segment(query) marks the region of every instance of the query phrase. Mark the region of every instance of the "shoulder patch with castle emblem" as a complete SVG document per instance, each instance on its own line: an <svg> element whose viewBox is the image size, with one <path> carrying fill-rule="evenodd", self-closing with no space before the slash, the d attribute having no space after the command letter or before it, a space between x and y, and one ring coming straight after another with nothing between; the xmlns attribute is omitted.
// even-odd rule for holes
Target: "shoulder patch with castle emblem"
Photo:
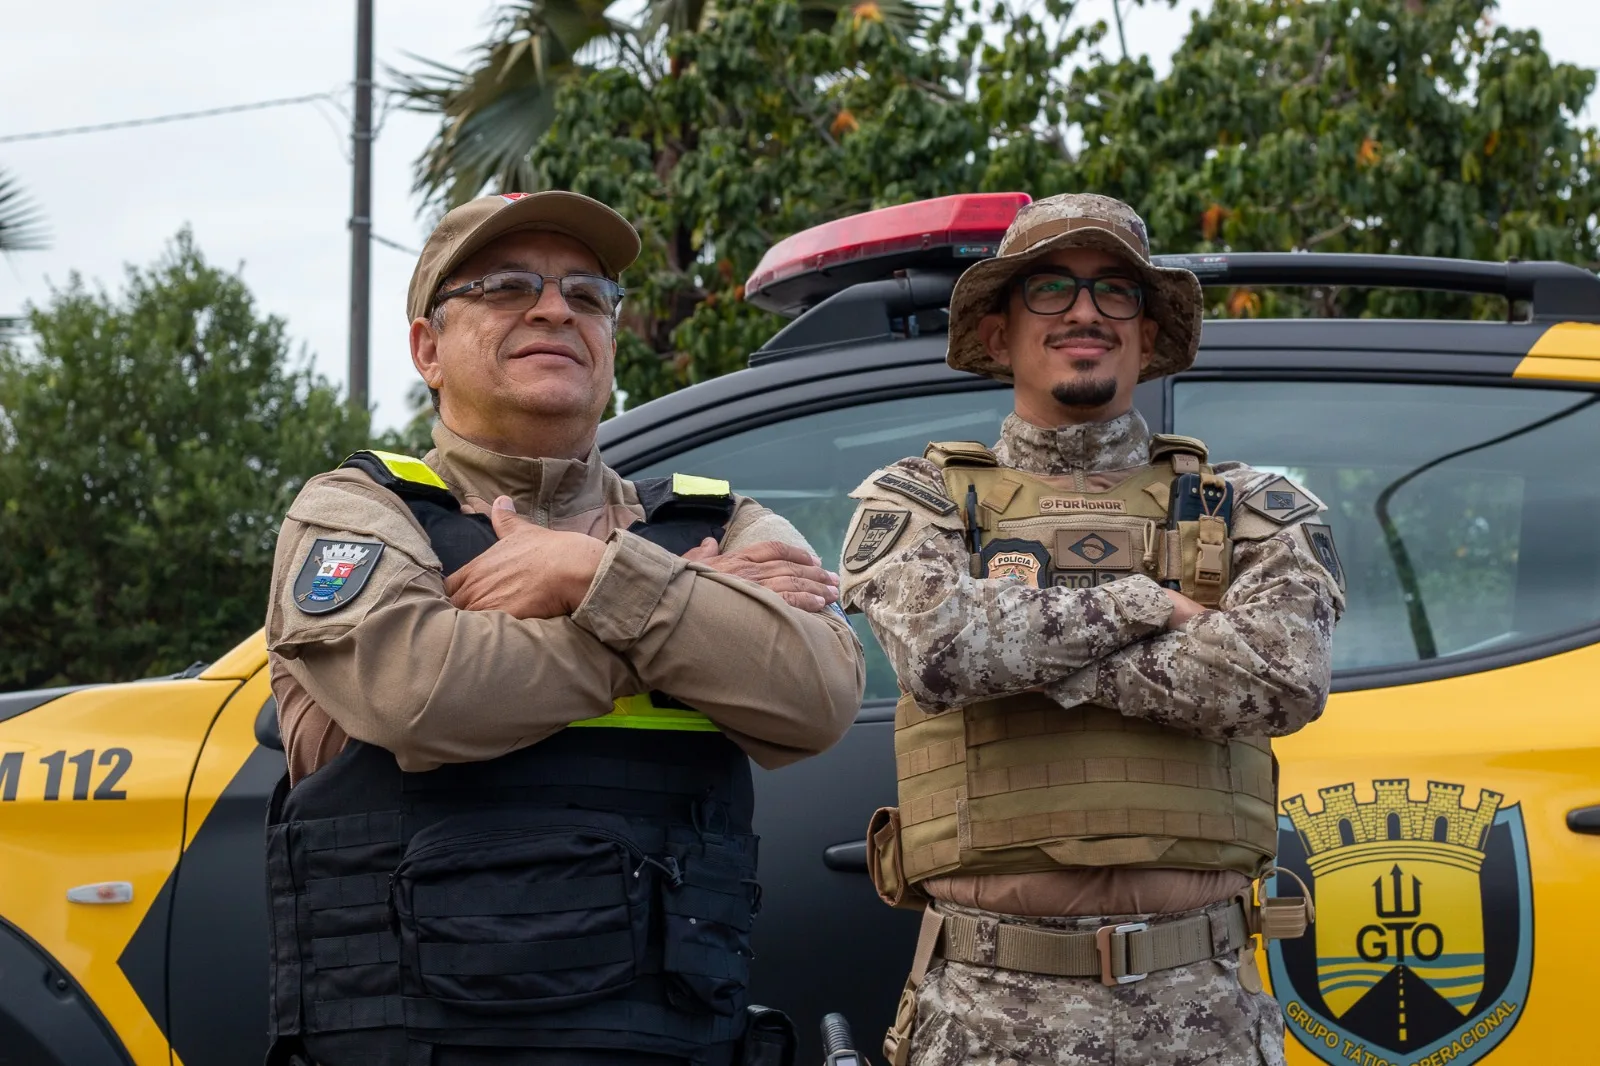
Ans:
<svg viewBox="0 0 1600 1066"><path fill-rule="evenodd" d="M1242 500L1243 506L1280 525L1285 525L1318 511L1318 503L1287 478L1279 476Z"/></svg>
<svg viewBox="0 0 1600 1066"><path fill-rule="evenodd" d="M941 516L953 513L956 509L956 504L942 494L910 479L891 473L886 473L875 479L873 483L916 502Z"/></svg>
<svg viewBox="0 0 1600 1066"><path fill-rule="evenodd" d="M365 586L385 546L382 542L318 538L314 542L296 578L293 589L294 603L304 614L329 613L351 602Z"/></svg>
<svg viewBox="0 0 1600 1066"><path fill-rule="evenodd" d="M865 569L884 555L892 548L909 524L910 511L898 509L866 508L860 514L842 553L842 565L847 572L857 573Z"/></svg>

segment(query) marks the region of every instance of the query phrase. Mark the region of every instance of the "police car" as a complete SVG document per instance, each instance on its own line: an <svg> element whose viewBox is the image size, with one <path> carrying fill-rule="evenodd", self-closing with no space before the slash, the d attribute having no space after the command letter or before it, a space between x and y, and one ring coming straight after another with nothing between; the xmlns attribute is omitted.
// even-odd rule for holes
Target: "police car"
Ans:
<svg viewBox="0 0 1600 1066"><path fill-rule="evenodd" d="M1508 321L1209 320L1192 370L1140 386L1135 401L1153 429L1201 437L1214 455L1289 474L1326 502L1350 605L1336 633L1334 694L1320 721L1275 745L1281 763L1279 864L1311 886L1317 919L1302 939L1270 942L1260 961L1284 1010L1290 1063L1509 1064L1600 1058L1591 1045L1592 899L1600 882L1600 448L1600 279L1560 264L1301 254L1162 257L1214 286L1384 286L1501 295ZM265 1045L266 941L262 814L283 763L259 633L210 664L168 679L0 696L0 1062L95 1066L258 1062ZM713 474L788 516L825 557L837 558L853 503L845 495L868 472L938 439L997 440L1010 391L944 366L945 308L956 273L994 250L1024 195L956 196L873 212L803 232L775 246L747 285L747 299L792 318L741 370L628 411L601 427L604 456L625 475ZM801 1023L801 1062L816 1060L815 1019L841 1009L870 1055L889 1019L912 953L916 918L880 904L866 879L863 831L873 809L894 802L893 674L864 623L857 624L869 657L866 697L856 727L826 755L757 778L765 909L757 926L754 1000L782 1007ZM1283 875L1265 890L1299 895Z"/></svg>

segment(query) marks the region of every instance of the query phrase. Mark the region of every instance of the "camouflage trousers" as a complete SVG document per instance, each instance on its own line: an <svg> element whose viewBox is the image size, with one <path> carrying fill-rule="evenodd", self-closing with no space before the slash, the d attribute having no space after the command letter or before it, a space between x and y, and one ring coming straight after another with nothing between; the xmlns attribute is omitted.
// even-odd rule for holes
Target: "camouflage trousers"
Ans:
<svg viewBox="0 0 1600 1066"><path fill-rule="evenodd" d="M1215 959L1157 972L1140 981L1111 988L1094 978L1058 977L936 959L918 992L910 1066L1213 1066L1284 1066L1284 1028L1277 1000L1241 983L1239 955L1229 954ZM1052 930L1094 928L1109 921L1142 921L1151 914L1087 919L1005 919ZM940 902L941 912L994 918L981 912ZM1000 923L983 922L987 936Z"/></svg>

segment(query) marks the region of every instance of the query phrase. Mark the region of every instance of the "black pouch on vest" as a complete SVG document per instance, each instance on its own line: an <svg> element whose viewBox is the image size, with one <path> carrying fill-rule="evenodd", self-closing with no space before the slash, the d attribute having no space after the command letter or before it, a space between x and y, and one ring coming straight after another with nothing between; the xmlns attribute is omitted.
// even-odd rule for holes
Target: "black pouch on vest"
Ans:
<svg viewBox="0 0 1600 1066"><path fill-rule="evenodd" d="M642 840L625 819L590 811L510 811L452 816L415 834L393 876L393 903L400 935L403 994L479 1017L494 1016L502 1026L516 1017L575 1006L621 992L636 981L645 964L656 863L649 854L661 841Z"/></svg>
<svg viewBox="0 0 1600 1066"><path fill-rule="evenodd" d="M674 1007L692 1013L711 1013L729 1018L746 1008L752 953L749 938L759 904L759 888L754 879L756 837L737 834L707 834L699 839L685 832L683 839L669 840L668 855L679 877L661 880L660 894L664 936L662 969L668 978L668 996Z"/></svg>

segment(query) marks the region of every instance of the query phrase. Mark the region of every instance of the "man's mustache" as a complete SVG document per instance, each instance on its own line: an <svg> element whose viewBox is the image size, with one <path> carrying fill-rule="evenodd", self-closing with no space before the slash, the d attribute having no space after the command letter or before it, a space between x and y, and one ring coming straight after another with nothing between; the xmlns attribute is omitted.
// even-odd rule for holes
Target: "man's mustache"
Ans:
<svg viewBox="0 0 1600 1066"><path fill-rule="evenodd" d="M1117 338L1110 331L1093 325L1089 326L1074 327L1049 333L1045 339L1045 344L1049 346L1058 345L1070 340L1083 339L1091 339L1100 341L1112 346L1117 344Z"/></svg>

